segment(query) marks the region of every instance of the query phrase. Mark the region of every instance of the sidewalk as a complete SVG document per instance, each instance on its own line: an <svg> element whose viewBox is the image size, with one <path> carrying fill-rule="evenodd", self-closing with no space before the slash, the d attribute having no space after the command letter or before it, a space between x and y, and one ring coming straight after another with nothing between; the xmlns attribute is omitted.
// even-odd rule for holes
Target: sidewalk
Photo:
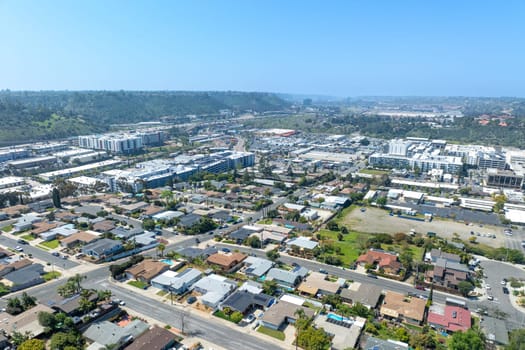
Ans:
<svg viewBox="0 0 525 350"><path fill-rule="evenodd" d="M174 301L174 305L170 305L170 295L160 296L156 294L159 290L150 286L148 289L144 290L134 287L125 283L116 282L109 278L109 282L132 291L135 293L139 293L151 299L154 299L165 303L167 307L171 307L181 311L187 311L190 315L195 314L202 318L206 318L215 322L219 322L228 327L246 334L260 338L262 340L276 344L280 348L285 348L294 349L295 347L290 346L286 343L258 332L252 329L251 325L242 328L234 323L228 321L214 316L210 313L204 312L191 307L184 308L184 306ZM146 319L151 320L152 324L164 325L159 321L154 319L146 315L143 315L132 310L129 310L133 313L142 316ZM213 349L221 349L223 348L213 345L212 346ZM205 341L199 339L196 341L200 341L204 345ZM191 338L195 343L195 338Z"/></svg>

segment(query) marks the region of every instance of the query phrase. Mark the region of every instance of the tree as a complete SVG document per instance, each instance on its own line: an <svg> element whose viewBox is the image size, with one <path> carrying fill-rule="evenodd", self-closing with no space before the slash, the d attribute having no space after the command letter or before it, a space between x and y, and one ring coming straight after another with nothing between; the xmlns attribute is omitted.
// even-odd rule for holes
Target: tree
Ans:
<svg viewBox="0 0 525 350"><path fill-rule="evenodd" d="M13 332L11 335L11 343L12 341L13 345L18 346L31 339L32 337L33 339L33 335L31 332L27 331L23 333L21 333L17 331L13 331Z"/></svg>
<svg viewBox="0 0 525 350"><path fill-rule="evenodd" d="M147 218L142 221L142 225L144 230L151 231L155 229L155 221L152 219Z"/></svg>
<svg viewBox="0 0 525 350"><path fill-rule="evenodd" d="M12 298L9 298L7 301L7 312L10 314L15 315L23 311L23 308L20 300L16 297Z"/></svg>
<svg viewBox="0 0 525 350"><path fill-rule="evenodd" d="M29 339L20 344L17 349L20 350L44 350L45 348L45 344L43 340L37 339Z"/></svg>
<svg viewBox="0 0 525 350"><path fill-rule="evenodd" d="M50 348L54 350L67 350L69 346L75 349L82 348L83 342L82 338L75 332L67 332L69 333L61 332L53 334L50 340Z"/></svg>
<svg viewBox="0 0 525 350"><path fill-rule="evenodd" d="M277 283L273 280L265 280L263 283L262 288L264 293L270 295L275 295L277 291L278 287Z"/></svg>
<svg viewBox="0 0 525 350"><path fill-rule="evenodd" d="M376 203L380 208L384 208L386 206L387 202L387 198L385 196L381 196L383 197L379 197L376 201Z"/></svg>
<svg viewBox="0 0 525 350"><path fill-rule="evenodd" d="M342 241L343 239L343 235L340 231L337 235L337 237L338 241Z"/></svg>
<svg viewBox="0 0 525 350"><path fill-rule="evenodd" d="M160 253L161 257L162 257L166 248L166 245L162 243L160 243L157 247L157 249Z"/></svg>
<svg viewBox="0 0 525 350"><path fill-rule="evenodd" d="M46 331L51 332L55 330L57 325L57 321L55 315L47 312L39 312L38 315L38 320L40 325L46 328Z"/></svg>
<svg viewBox="0 0 525 350"><path fill-rule="evenodd" d="M337 223L333 221L331 221L326 224L327 229L333 231L338 231L339 229L339 227Z"/></svg>
<svg viewBox="0 0 525 350"><path fill-rule="evenodd" d="M348 234L349 232L348 228L346 226L342 226L340 229L340 232L343 234Z"/></svg>
<svg viewBox="0 0 525 350"><path fill-rule="evenodd" d="M55 208L61 208L61 200L59 191L55 186L52 191L52 198L53 204Z"/></svg>
<svg viewBox="0 0 525 350"><path fill-rule="evenodd" d="M523 350L525 347L525 329L516 329L511 332L509 336L509 342L508 346L505 347L505 350Z"/></svg>
<svg viewBox="0 0 525 350"><path fill-rule="evenodd" d="M26 310L36 305L36 298L28 295L26 292L22 292L24 293L21 296L21 304L24 310Z"/></svg>
<svg viewBox="0 0 525 350"><path fill-rule="evenodd" d="M246 239L246 244L249 246L253 248L260 248L262 247L262 243L258 236L251 236Z"/></svg>
<svg viewBox="0 0 525 350"><path fill-rule="evenodd" d="M482 332L477 328L473 328L463 332L455 332L452 336L449 342L448 346L450 350L485 350L485 338Z"/></svg>
<svg viewBox="0 0 525 350"><path fill-rule="evenodd" d="M272 249L274 250L269 250L266 254L266 255L270 260L275 261L278 259L279 259L280 255L277 249Z"/></svg>
<svg viewBox="0 0 525 350"><path fill-rule="evenodd" d="M463 296L466 297L467 297L470 292L474 289L474 285L471 282L467 281L462 281L458 283L458 289Z"/></svg>
<svg viewBox="0 0 525 350"><path fill-rule="evenodd" d="M237 310L230 315L230 320L235 323L239 323L242 319L243 318L243 314Z"/></svg>

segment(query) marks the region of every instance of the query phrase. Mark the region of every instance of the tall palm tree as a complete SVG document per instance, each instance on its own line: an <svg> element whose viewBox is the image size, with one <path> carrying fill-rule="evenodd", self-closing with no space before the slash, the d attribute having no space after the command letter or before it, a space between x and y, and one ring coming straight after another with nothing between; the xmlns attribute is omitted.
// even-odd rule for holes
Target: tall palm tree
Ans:
<svg viewBox="0 0 525 350"><path fill-rule="evenodd" d="M164 251L166 248L165 244L161 243L160 243L157 248L157 249L160 253L161 257L163 256Z"/></svg>

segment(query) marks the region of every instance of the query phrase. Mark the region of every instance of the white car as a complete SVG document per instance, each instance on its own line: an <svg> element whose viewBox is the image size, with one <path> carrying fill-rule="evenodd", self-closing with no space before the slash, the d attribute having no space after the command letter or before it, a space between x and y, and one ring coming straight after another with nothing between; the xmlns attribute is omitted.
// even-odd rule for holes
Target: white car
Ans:
<svg viewBox="0 0 525 350"><path fill-rule="evenodd" d="M486 284L485 287L485 289L490 290L491 288L492 287L488 284Z"/></svg>
<svg viewBox="0 0 525 350"><path fill-rule="evenodd" d="M125 306L126 302L125 304L125 301L121 300L119 303L120 306Z"/></svg>
<svg viewBox="0 0 525 350"><path fill-rule="evenodd" d="M507 281L506 283L506 280L502 279L504 280L501 280L500 284L501 282L501 285L506 285Z"/></svg>
<svg viewBox="0 0 525 350"><path fill-rule="evenodd" d="M20 246L16 246L15 249L16 251L21 252L23 251L23 248Z"/></svg>

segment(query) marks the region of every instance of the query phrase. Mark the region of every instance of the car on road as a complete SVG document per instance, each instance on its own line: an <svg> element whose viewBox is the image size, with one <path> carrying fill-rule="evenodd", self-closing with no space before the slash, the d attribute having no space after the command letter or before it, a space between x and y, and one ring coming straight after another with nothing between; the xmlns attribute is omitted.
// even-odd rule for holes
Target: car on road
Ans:
<svg viewBox="0 0 525 350"><path fill-rule="evenodd" d="M369 273L368 272L367 277L377 279L379 278L375 275L370 273Z"/></svg>
<svg viewBox="0 0 525 350"><path fill-rule="evenodd" d="M487 298L487 300L492 301L494 300L494 297L492 295L488 295Z"/></svg>
<svg viewBox="0 0 525 350"><path fill-rule="evenodd" d="M230 253L232 251L228 248L221 248L221 251L226 253Z"/></svg>
<svg viewBox="0 0 525 350"><path fill-rule="evenodd" d="M414 289L423 290L424 292L425 288L425 287L420 285L418 285L414 287L416 288Z"/></svg>
<svg viewBox="0 0 525 350"><path fill-rule="evenodd" d="M19 239L17 242L20 244L24 244L26 245L29 243L27 241L23 239Z"/></svg>
<svg viewBox="0 0 525 350"><path fill-rule="evenodd" d="M57 252L53 252L50 254L56 257L59 257L61 255Z"/></svg>
<svg viewBox="0 0 525 350"><path fill-rule="evenodd" d="M502 279L500 283L502 283L500 284L505 286L507 282L506 279Z"/></svg>
<svg viewBox="0 0 525 350"><path fill-rule="evenodd" d="M324 269L320 268L319 271L320 273L325 274L329 274L327 273L329 272Z"/></svg>
<svg viewBox="0 0 525 350"><path fill-rule="evenodd" d="M491 288L490 284L486 284L485 287L486 290L490 290Z"/></svg>
<svg viewBox="0 0 525 350"><path fill-rule="evenodd" d="M125 301L121 300L119 303L120 306L125 306L126 305Z"/></svg>
<svg viewBox="0 0 525 350"><path fill-rule="evenodd" d="M194 296L190 296L187 300L188 305L189 304L192 304L196 302L197 300L198 299Z"/></svg>
<svg viewBox="0 0 525 350"><path fill-rule="evenodd" d="M68 258L68 256L67 255L63 255L60 257L64 260L67 260Z"/></svg>
<svg viewBox="0 0 525 350"><path fill-rule="evenodd" d="M199 238L195 238L195 243L198 244L201 242Z"/></svg>
<svg viewBox="0 0 525 350"><path fill-rule="evenodd" d="M23 251L23 248L19 246L16 246L15 249L16 251L21 252Z"/></svg>
<svg viewBox="0 0 525 350"><path fill-rule="evenodd" d="M509 289L506 287L502 287L502 289L503 293L508 295L509 293Z"/></svg>

